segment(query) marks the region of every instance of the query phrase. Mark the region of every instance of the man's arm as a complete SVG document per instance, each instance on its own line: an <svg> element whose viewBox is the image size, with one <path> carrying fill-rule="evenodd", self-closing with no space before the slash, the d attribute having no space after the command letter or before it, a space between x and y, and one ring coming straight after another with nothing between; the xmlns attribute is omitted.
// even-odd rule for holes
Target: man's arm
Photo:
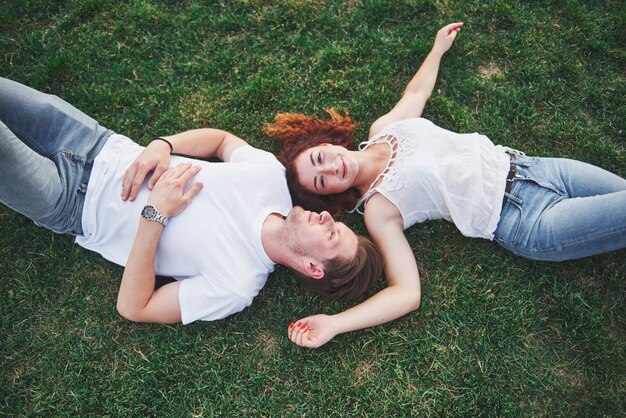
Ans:
<svg viewBox="0 0 626 418"><path fill-rule="evenodd" d="M164 227L161 223L154 221L149 221L142 218L123 274L117 301L117 310L124 318L138 322L160 322L165 323L180 322L181 314L178 296L179 286L178 282L168 284L155 291L155 280L154 261L160 236ZM150 194L148 203L153 205L165 216L169 218L174 217L187 207L193 198L202 188L202 183L195 183L186 193L183 188L200 169L188 163L167 170L161 177Z"/></svg>
<svg viewBox="0 0 626 418"><path fill-rule="evenodd" d="M380 132L384 127L393 122L410 118L421 116L426 103L430 97L435 84L441 59L451 46L457 34L463 25L461 22L450 24L444 27L437 32L436 38L432 49L422 64L417 72L408 84L402 97L390 112L382 116L371 125L369 133L370 138Z"/></svg>
<svg viewBox="0 0 626 418"><path fill-rule="evenodd" d="M181 322L181 313L178 298L179 282L173 282L154 290L155 283L154 260L159 239L163 226L157 222L141 219L137 233L123 276L118 295L117 309L121 316L129 320L137 322L149 322L172 323Z"/></svg>
<svg viewBox="0 0 626 418"><path fill-rule="evenodd" d="M187 131L173 135L163 137L172 145L173 151L165 141L157 140L150 143L125 172L122 184L121 199L134 201L147 175L151 172L154 172L148 183L148 190L152 189L162 174L169 168L170 160L170 152L201 158L209 158L216 157L223 161L228 161L233 151L239 147L247 144L240 138L223 130L208 128Z"/></svg>
<svg viewBox="0 0 626 418"><path fill-rule="evenodd" d="M186 155L194 157L205 158L216 157L223 161L228 161L233 151L237 148L246 144L244 140L226 131L209 128L191 130L169 136L163 137L172 144L174 153Z"/></svg>
<svg viewBox="0 0 626 418"><path fill-rule="evenodd" d="M306 347L318 347L324 344L338 334L378 325L394 320L418 308L421 300L420 280L415 258L403 232L402 219L396 207L388 200L380 194L375 194L369 201L365 213L366 225L385 260L385 273L388 283L387 287L360 304L336 315L316 315L302 319L289 327L289 337L296 344Z"/></svg>

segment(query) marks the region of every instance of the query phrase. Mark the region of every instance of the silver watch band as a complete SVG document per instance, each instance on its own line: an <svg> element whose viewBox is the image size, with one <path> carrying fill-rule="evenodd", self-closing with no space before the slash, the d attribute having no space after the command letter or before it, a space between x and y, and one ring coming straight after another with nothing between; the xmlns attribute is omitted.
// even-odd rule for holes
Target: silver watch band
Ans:
<svg viewBox="0 0 626 418"><path fill-rule="evenodd" d="M151 221L155 221L161 223L165 227L168 222L168 218L163 215L159 211L155 206L151 204L146 204L142 210L141 215L145 220Z"/></svg>

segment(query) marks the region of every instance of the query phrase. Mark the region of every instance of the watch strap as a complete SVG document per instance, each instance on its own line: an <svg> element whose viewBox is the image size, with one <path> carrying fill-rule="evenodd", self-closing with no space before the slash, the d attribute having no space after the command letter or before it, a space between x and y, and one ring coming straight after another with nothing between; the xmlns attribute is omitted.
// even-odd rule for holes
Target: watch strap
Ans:
<svg viewBox="0 0 626 418"><path fill-rule="evenodd" d="M169 219L159 212L159 211L155 206L151 204L146 204L142 210L141 214L144 219L150 221L155 221L161 223L164 227L168 224Z"/></svg>

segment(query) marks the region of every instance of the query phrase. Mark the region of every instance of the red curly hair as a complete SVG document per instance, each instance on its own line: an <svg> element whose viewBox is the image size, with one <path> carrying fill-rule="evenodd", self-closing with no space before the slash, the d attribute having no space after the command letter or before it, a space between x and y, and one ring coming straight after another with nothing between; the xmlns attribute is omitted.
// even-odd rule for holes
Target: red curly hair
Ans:
<svg viewBox="0 0 626 418"><path fill-rule="evenodd" d="M319 211L326 210L334 215L344 210L353 208L360 196L356 188L351 188L341 193L326 195L317 195L305 190L298 182L298 175L294 161L304 150L326 143L342 146L349 150L354 150L354 145L352 139L352 133L356 126L352 121L348 113L342 116L333 109L325 109L331 119L322 119L296 113L278 113L273 123L265 126L264 131L267 135L281 141L282 149L278 156L279 161L286 167L288 185L294 204L299 205L308 210Z"/></svg>

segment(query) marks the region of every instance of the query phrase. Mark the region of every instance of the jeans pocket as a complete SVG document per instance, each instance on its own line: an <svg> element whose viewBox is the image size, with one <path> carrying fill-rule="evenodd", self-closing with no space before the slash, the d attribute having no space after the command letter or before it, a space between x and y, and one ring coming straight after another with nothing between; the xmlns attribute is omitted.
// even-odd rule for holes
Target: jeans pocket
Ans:
<svg viewBox="0 0 626 418"><path fill-rule="evenodd" d="M57 233L68 233L73 235L77 235L81 233L82 209L85 193L81 191L82 180L84 175L84 168L86 160L86 156L65 150L60 150L53 155L52 159L56 168L57 183L59 183L59 187L56 193L50 196L48 200L45 204L48 208L48 213L43 219L38 219L39 224Z"/></svg>
<svg viewBox="0 0 626 418"><path fill-rule="evenodd" d="M519 167L517 175L519 179L533 183L546 191L555 193L559 196L565 196L566 192L559 187L558 182L554 181L555 178L547 167L545 161L537 157L529 157L525 156L515 160L515 162ZM531 187L529 190L533 190Z"/></svg>

